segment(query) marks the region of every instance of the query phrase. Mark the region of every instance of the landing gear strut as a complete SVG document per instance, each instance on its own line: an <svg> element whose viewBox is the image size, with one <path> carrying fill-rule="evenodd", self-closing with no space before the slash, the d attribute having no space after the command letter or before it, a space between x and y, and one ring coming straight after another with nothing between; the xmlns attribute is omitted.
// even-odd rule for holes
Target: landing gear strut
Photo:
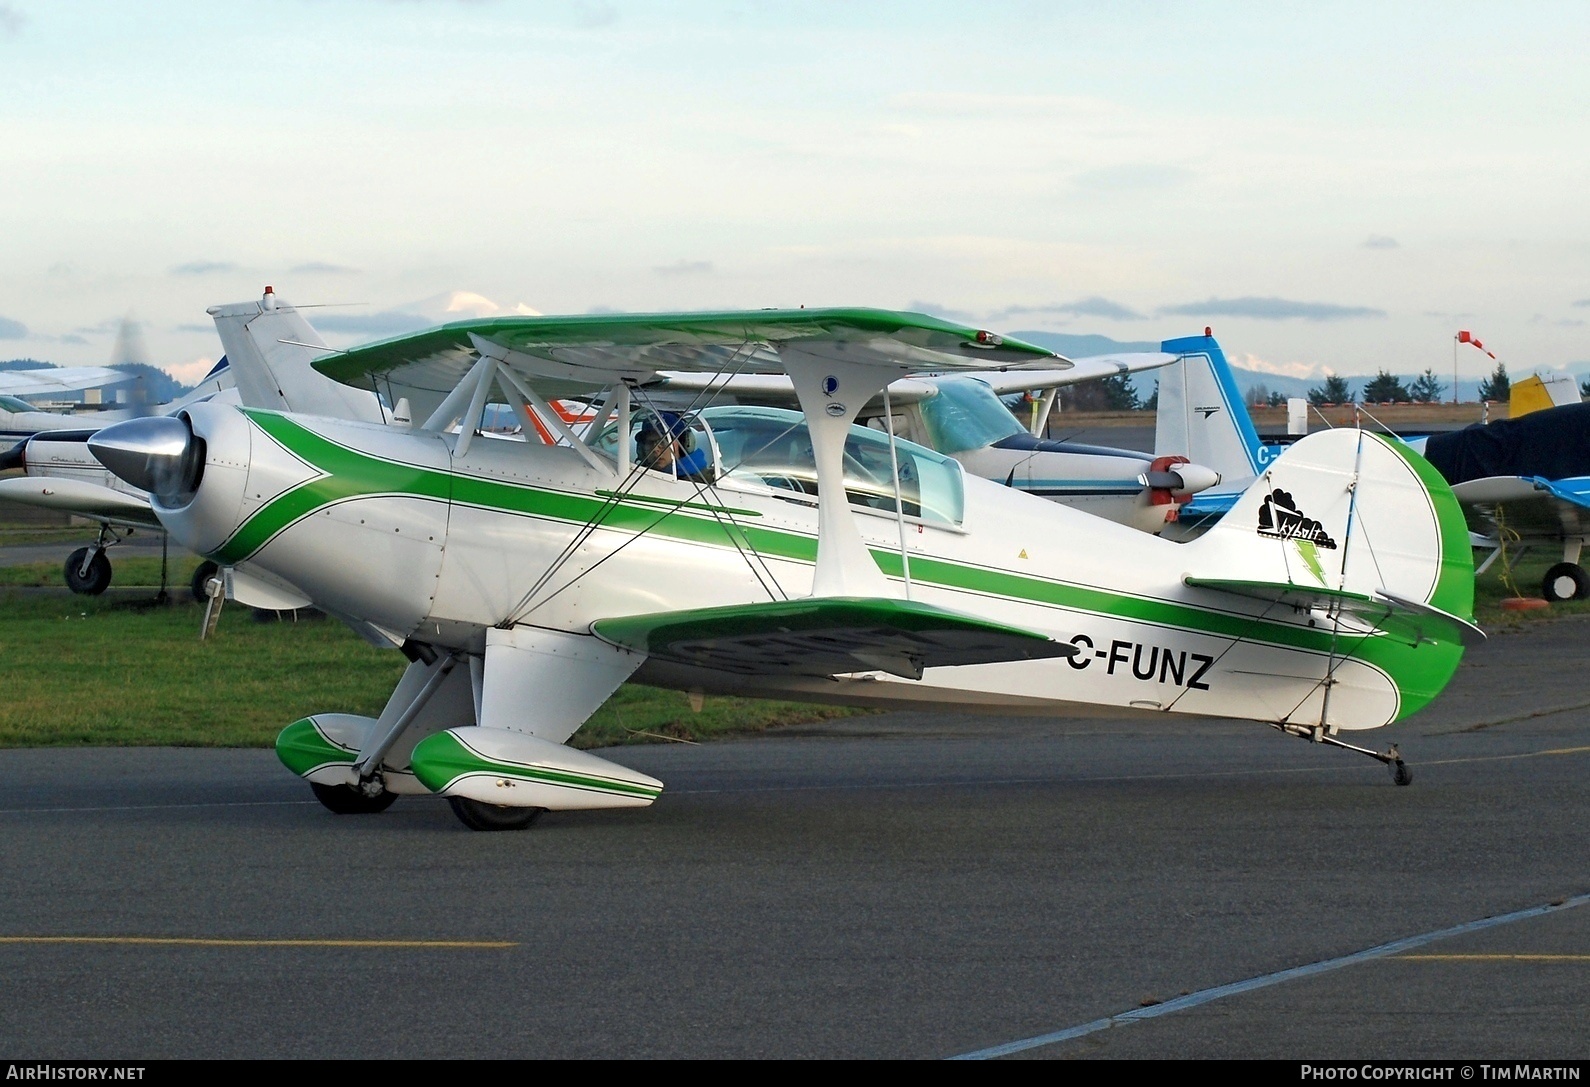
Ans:
<svg viewBox="0 0 1590 1087"><path fill-rule="evenodd" d="M1405 786L1412 783L1412 772L1400 755L1397 745L1392 744L1385 753L1347 743L1329 734L1323 726L1309 726L1286 723L1276 723L1272 726L1288 734L1317 743L1325 744L1360 753L1376 760L1387 766L1395 786Z"/></svg>

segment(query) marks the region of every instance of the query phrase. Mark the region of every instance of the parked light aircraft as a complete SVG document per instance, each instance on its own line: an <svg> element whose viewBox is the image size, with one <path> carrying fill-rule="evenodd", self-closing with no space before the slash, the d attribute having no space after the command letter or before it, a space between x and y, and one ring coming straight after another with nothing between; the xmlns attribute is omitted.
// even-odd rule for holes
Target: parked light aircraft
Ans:
<svg viewBox="0 0 1590 1087"><path fill-rule="evenodd" d="M1410 443L1443 473L1461 503L1478 546L1494 549L1481 568L1493 561L1504 544L1560 546L1563 558L1544 573L1540 595L1552 602L1590 597L1590 575L1581 564L1582 551L1590 532L1590 404L1574 403L1525 413L1523 417L1470 426L1458 431L1415 439Z"/></svg>
<svg viewBox="0 0 1590 1087"><path fill-rule="evenodd" d="M1170 352L1100 356L1070 360L1055 355L1041 364L1025 363L1001 369L937 375L920 374L892 381L884 394L872 397L857 413L858 421L950 456L976 475L1150 532L1158 532L1177 519L1178 509L1190 496L1220 483L1220 474L1179 455L1154 456L1134 451L1045 438L1021 426L999 397L1040 391L1034 427L1041 426L1060 388L1089 380L1167 366L1179 357ZM647 390L652 401L678 404L681 396L712 392L720 402L797 407L794 384L784 375L714 375L664 374Z"/></svg>
<svg viewBox="0 0 1590 1087"><path fill-rule="evenodd" d="M225 354L195 389L173 403L153 409L154 414L172 416L198 403L213 401L265 408L294 408L312 414L325 414L376 423L386 418L373 392L347 388L314 372L309 362L331 350L292 306L278 303L270 287L261 300L210 308ZM163 530L146 493L109 472L90 452L86 441L100 428L85 428L85 423L108 423L137 414L131 410L74 419L76 430L37 432L0 456L0 468L24 468L27 475L0 480L0 499L71 513L100 524L96 543L73 552L64 564L64 579L72 591L92 595L105 591L114 575L106 550L139 529ZM217 570L207 562L195 573L191 590L196 597L203 597L205 583Z"/></svg>
<svg viewBox="0 0 1590 1087"><path fill-rule="evenodd" d="M412 661L379 718L321 713L286 727L277 753L334 812L378 812L403 793L442 794L472 829L522 828L542 810L648 806L663 783L564 743L626 679L688 690L885 706L1008 710L1049 715L1176 714L1254 719L1300 737L1363 751L1409 777L1395 747L1380 753L1347 743L1338 733L1387 725L1427 705L1453 675L1473 627L1471 551L1455 500L1437 473L1403 445L1357 430L1320 433L1289 449L1210 534L1180 545L966 474L954 459L853 423L861 406L903 372L986 368L1047 357L1043 349L921 315L861 309L470 320L328 356L315 368L356 388L382 384L401 400L434 406L410 428L209 403L104 429L88 444L122 479L151 493L154 511L177 541L229 568L238 586L289 606L312 603ZM640 461L630 436L647 420L642 388L660 371L785 373L803 409L703 405L712 461L695 479ZM477 426L494 398L564 429L558 446L482 439ZM595 431L575 436L546 402L598 392Z"/></svg>
<svg viewBox="0 0 1590 1087"><path fill-rule="evenodd" d="M1540 594L1549 601L1590 598L1590 575L1581 564L1583 546L1590 537L1590 404L1570 402L1556 407L1534 408L1521 417L1470 426L1459 431L1413 438L1407 443L1436 467L1456 495L1469 526L1473 546L1492 551L1479 572L1500 554L1501 544L1561 547L1562 557L1543 577ZM1161 371L1159 411L1156 422L1156 452L1179 450L1222 473L1222 484L1196 495L1181 511L1182 526L1202 526L1231 509L1255 477L1287 447L1261 442L1238 390L1228 363L1212 337L1167 341L1162 349L1182 352L1181 360ZM1577 397L1577 386L1560 395Z"/></svg>

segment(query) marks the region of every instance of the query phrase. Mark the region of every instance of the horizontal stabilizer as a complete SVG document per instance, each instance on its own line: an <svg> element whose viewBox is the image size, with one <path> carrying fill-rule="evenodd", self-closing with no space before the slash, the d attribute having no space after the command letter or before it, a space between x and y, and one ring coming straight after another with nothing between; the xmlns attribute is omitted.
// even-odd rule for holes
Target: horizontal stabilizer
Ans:
<svg viewBox="0 0 1590 1087"><path fill-rule="evenodd" d="M607 642L660 660L739 674L821 676L879 670L911 679L920 678L925 668L1071 656L1078 648L1037 633L915 602L873 597L823 597L612 618L594 622L592 632Z"/></svg>
<svg viewBox="0 0 1590 1087"><path fill-rule="evenodd" d="M1479 644L1487 636L1474 624L1427 604L1410 600L1382 591L1367 595L1315 586L1260 581L1188 577L1183 580L1189 587L1215 590L1301 609L1348 615L1415 645L1422 641L1458 641L1465 645Z"/></svg>

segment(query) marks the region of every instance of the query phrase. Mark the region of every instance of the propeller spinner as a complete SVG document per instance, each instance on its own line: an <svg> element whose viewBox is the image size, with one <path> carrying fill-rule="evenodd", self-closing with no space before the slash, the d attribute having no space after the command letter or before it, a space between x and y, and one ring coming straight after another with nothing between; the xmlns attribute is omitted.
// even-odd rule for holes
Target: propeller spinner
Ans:
<svg viewBox="0 0 1590 1087"><path fill-rule="evenodd" d="M192 499L202 477L205 461L204 441L194 435L186 418L161 416L131 419L102 429L88 440L89 449L106 468L130 485L148 492L164 506L180 507Z"/></svg>

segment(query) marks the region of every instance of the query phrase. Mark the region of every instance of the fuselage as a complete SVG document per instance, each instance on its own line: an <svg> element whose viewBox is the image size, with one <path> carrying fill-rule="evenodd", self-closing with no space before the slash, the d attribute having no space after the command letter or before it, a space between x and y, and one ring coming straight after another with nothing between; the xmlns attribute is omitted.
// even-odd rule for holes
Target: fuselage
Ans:
<svg viewBox="0 0 1590 1087"><path fill-rule="evenodd" d="M710 485L645 470L625 484L564 446L477 439L463 458L453 455L459 436L203 404L190 412L194 430L207 443L203 480L191 502L155 510L177 539L220 563L292 588L368 633L479 653L487 628L520 623L585 634L597 619L808 595L817 547L817 513L812 497L769 476L727 475ZM1343 727L1375 727L1423 705L1424 694L1401 690L1393 675L1406 648L1381 635L1344 639L1318 627L1310 614L1186 586L1182 579L1196 567L1218 567L1221 559L1196 544L1177 544L963 474L961 505L924 497L907 518L852 502L861 536L899 595L1028 628L1077 645L1081 652L1067 659L933 669L915 683L877 674L829 679L730 675L649 662L637 678L679 688L879 705L996 706L1054 715L1166 712L1292 721L1328 718ZM1334 668L1328 708L1323 679Z"/></svg>

